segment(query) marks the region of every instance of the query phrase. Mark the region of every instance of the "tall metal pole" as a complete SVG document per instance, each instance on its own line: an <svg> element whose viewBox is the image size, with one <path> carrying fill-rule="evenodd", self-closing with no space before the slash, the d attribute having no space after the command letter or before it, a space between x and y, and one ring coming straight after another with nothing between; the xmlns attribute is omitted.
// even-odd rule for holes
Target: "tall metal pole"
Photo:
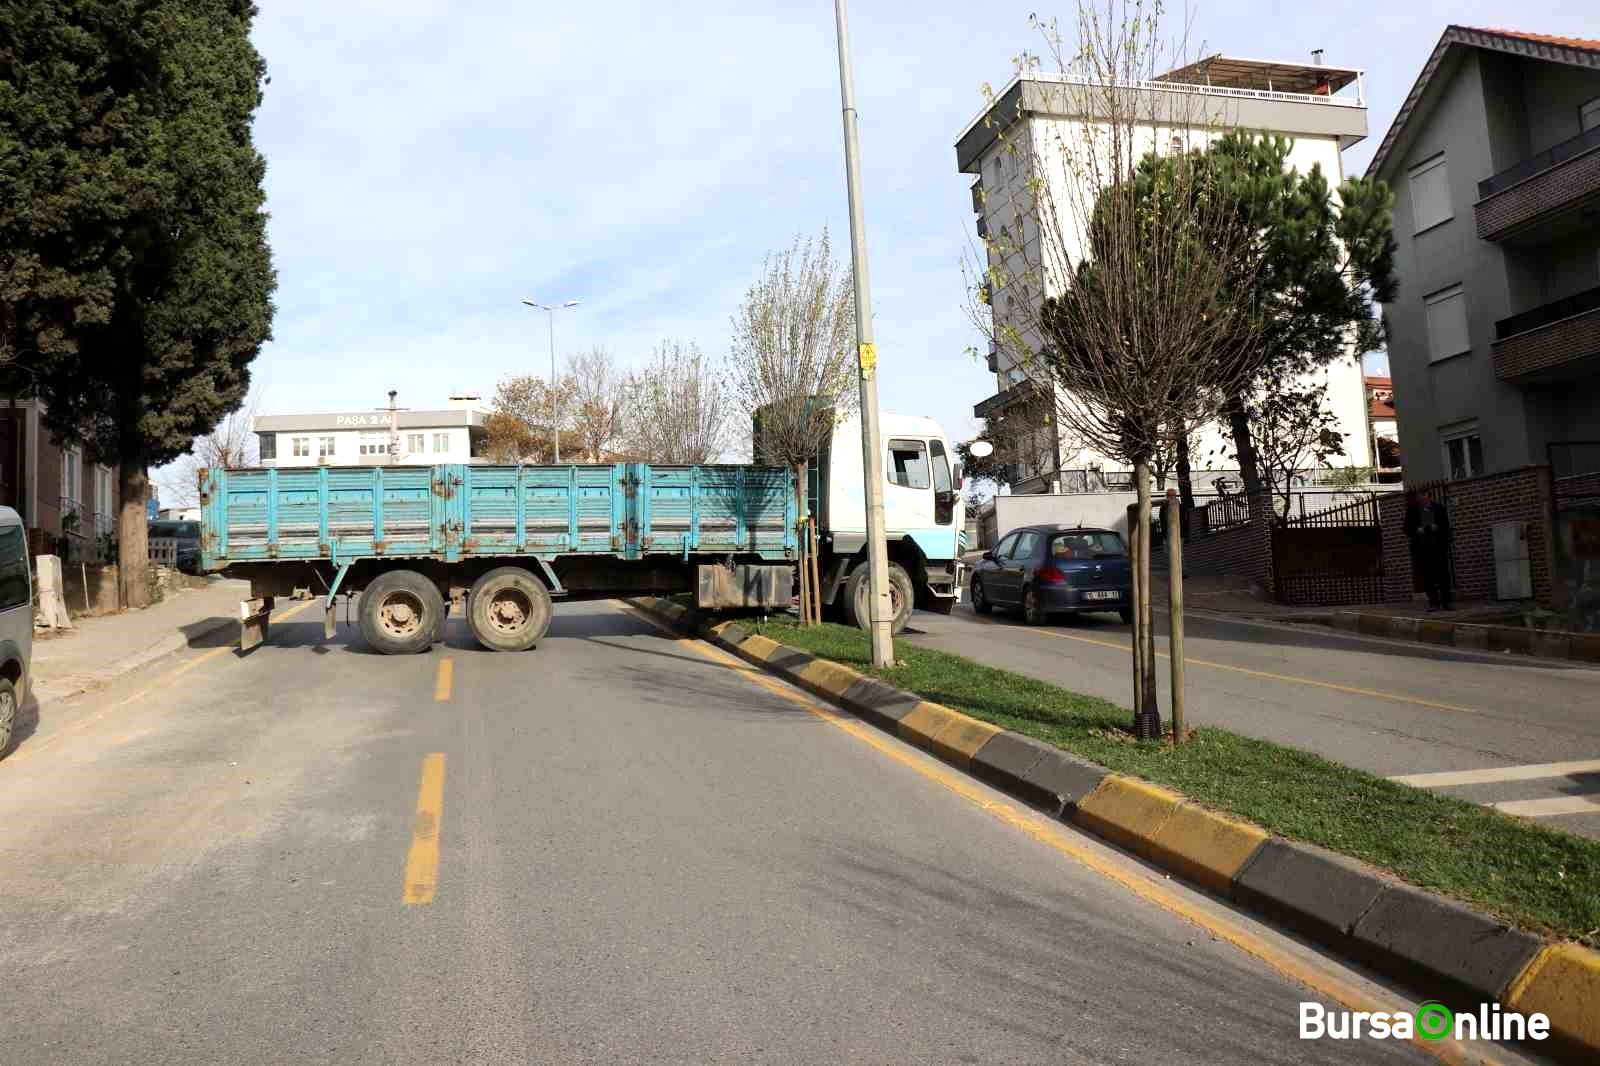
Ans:
<svg viewBox="0 0 1600 1066"><path fill-rule="evenodd" d="M883 455L880 440L875 348L869 287L866 238L860 192L858 133L845 6L845 0L835 0L840 78L855 299L855 320L858 348L859 386L865 492L870 602L870 634L873 664L883 668L894 663L891 627L893 611L889 590L883 495Z"/></svg>
<svg viewBox="0 0 1600 1066"><path fill-rule="evenodd" d="M556 354L553 337L553 326L554 308L547 308L547 315L549 322L549 334L551 367L550 376L550 391L552 420L551 425L554 444L554 464L560 464L560 455L556 366Z"/></svg>

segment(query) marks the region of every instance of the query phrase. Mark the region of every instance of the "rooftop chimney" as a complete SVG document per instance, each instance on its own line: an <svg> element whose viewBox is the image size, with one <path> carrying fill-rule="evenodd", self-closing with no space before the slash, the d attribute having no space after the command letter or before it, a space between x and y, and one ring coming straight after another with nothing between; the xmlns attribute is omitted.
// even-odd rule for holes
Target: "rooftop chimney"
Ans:
<svg viewBox="0 0 1600 1066"><path fill-rule="evenodd" d="M1319 48L1311 51L1313 65L1323 65L1323 59L1324 49Z"/></svg>

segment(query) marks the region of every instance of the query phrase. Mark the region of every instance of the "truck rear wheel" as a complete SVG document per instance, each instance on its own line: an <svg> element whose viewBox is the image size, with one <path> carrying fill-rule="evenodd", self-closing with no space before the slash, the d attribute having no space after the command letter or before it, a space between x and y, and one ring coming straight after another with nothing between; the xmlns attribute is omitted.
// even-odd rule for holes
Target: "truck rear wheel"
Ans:
<svg viewBox="0 0 1600 1066"><path fill-rule="evenodd" d="M415 571L393 570L382 574L370 583L362 593L359 602L359 622L363 636L370 647L382 654L414 654L428 650L440 632L444 612L443 597L432 581Z"/></svg>
<svg viewBox="0 0 1600 1066"><path fill-rule="evenodd" d="M869 566L863 562L852 571L843 589L842 606L846 623L868 631L871 623ZM910 576L899 564L891 560L888 564L889 591L893 613L891 634L899 634L909 622L913 607L915 591Z"/></svg>
<svg viewBox="0 0 1600 1066"><path fill-rule="evenodd" d="M483 574L472 586L467 601L467 619L475 637L486 648L497 651L522 651L534 647L550 628L553 609L548 590L542 581L522 567L501 567Z"/></svg>

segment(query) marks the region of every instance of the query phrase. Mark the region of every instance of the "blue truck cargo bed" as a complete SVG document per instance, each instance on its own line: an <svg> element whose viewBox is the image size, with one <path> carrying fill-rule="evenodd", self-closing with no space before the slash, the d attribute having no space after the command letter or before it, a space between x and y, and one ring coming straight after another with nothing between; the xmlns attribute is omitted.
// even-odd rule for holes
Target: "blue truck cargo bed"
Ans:
<svg viewBox="0 0 1600 1066"><path fill-rule="evenodd" d="M202 569L214 572L235 564L320 559L340 564L362 559L426 558L446 563L508 555L553 560L561 556L592 555L636 560L651 555L751 555L774 561L794 558L796 551L796 508L790 472L780 467L744 465L669 466L621 462L613 465L501 466L463 464L208 470L202 476Z"/></svg>

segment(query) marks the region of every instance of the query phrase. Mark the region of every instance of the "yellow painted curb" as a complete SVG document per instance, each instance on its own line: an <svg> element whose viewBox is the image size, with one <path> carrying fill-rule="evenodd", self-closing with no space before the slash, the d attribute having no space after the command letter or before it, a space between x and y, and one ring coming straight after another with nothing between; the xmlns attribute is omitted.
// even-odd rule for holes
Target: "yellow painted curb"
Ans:
<svg viewBox="0 0 1600 1066"><path fill-rule="evenodd" d="M1563 943L1545 947L1513 983L1507 995L1507 1007L1525 1015L1536 1011L1548 1015L1553 1033L1600 1057L1600 954L1576 944Z"/></svg>
<svg viewBox="0 0 1600 1066"><path fill-rule="evenodd" d="M1258 827L1229 819L1190 803L1184 803L1176 809L1155 834L1151 845L1167 860L1165 864L1179 874L1221 895L1231 895L1232 880L1269 835Z"/></svg>
<svg viewBox="0 0 1600 1066"><path fill-rule="evenodd" d="M897 723L897 732L900 737L925 750L932 750L932 738L957 717L955 712L938 704L924 701L919 703Z"/></svg>
<svg viewBox="0 0 1600 1066"><path fill-rule="evenodd" d="M1138 780L1118 775L1109 775L1075 806L1073 819L1099 835L1141 854L1152 855L1154 838L1182 801L1181 796Z"/></svg>
<svg viewBox="0 0 1600 1066"><path fill-rule="evenodd" d="M962 769L968 769L975 755L991 737L1003 730L999 727L953 711L954 718L932 737L932 749L935 754Z"/></svg>
<svg viewBox="0 0 1600 1066"><path fill-rule="evenodd" d="M842 696L843 692L858 680L862 676L852 670L837 663L820 659L816 659L801 670L800 676L808 683L835 697Z"/></svg>
<svg viewBox="0 0 1600 1066"><path fill-rule="evenodd" d="M760 660L765 661L782 646L768 638L760 635L751 635L739 647L742 652Z"/></svg>

